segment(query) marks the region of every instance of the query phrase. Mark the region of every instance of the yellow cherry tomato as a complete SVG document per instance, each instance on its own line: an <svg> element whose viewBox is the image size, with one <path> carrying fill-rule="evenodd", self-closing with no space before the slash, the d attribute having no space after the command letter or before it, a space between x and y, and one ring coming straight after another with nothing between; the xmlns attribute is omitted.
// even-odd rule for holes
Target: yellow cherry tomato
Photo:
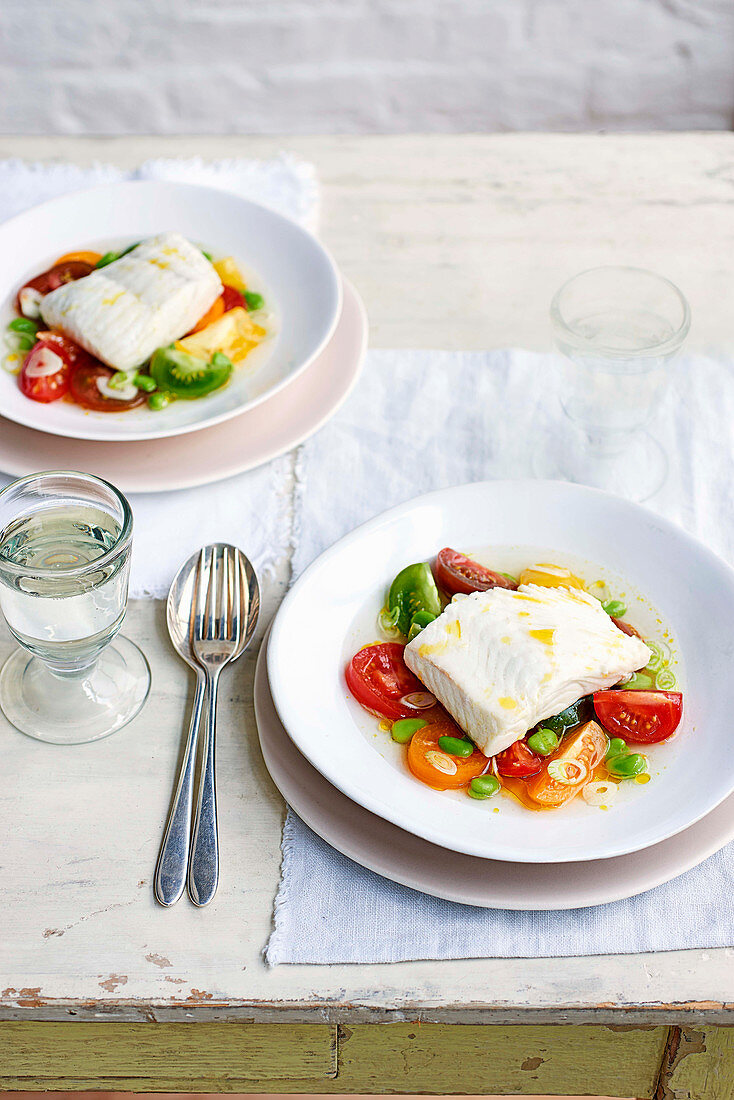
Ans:
<svg viewBox="0 0 734 1100"><path fill-rule="evenodd" d="M229 256L217 261L213 265L215 270L224 285L232 286L241 292L247 289L245 281L239 268L233 257Z"/></svg>
<svg viewBox="0 0 734 1100"><path fill-rule="evenodd" d="M69 252L63 255L56 260L54 266L68 262L82 262L95 266L102 257L101 253L93 251L82 251Z"/></svg>
<svg viewBox="0 0 734 1100"><path fill-rule="evenodd" d="M533 584L545 587L561 587L583 589L584 585L581 579L576 576L567 568L552 564L539 564L533 567L526 568L521 574L519 579L521 584Z"/></svg>

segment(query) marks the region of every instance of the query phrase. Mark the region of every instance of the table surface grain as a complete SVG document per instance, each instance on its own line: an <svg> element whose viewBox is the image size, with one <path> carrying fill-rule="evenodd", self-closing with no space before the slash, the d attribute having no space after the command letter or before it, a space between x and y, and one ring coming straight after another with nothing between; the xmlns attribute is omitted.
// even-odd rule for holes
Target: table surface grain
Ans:
<svg viewBox="0 0 734 1100"><path fill-rule="evenodd" d="M384 965L266 967L262 959L278 880L283 803L263 767L254 726L252 687L256 647L222 680L218 764L223 876L213 905L199 911L185 901L166 911L153 901L151 882L192 687L188 672L168 644L162 603L131 603L125 630L147 653L153 670L153 694L139 718L119 734L97 744L63 749L25 739L0 718L0 814L5 903L0 921L0 1019L215 1019L345 1021L415 1019L455 1022L734 1022L734 952L725 949L567 959L434 961ZM0 156L109 162L130 168L150 156L269 156L286 147L316 164L322 185L322 236L367 300L373 346L442 347L548 346L547 304L556 285L578 270L604 262L622 262L659 269L679 284L691 301L694 319L691 347L729 348L734 314L734 134L527 135L271 138L0 138ZM266 583L259 640L289 581L286 558ZM0 660L12 648L4 628L0 633Z"/></svg>

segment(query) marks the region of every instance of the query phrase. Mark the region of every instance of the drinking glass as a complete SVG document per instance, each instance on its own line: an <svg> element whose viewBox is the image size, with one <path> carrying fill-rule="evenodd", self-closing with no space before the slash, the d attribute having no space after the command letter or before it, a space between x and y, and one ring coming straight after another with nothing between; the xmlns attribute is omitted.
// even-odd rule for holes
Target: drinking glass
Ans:
<svg viewBox="0 0 734 1100"><path fill-rule="evenodd" d="M126 609L132 537L132 511L124 496L113 486L90 474L60 471L35 474L13 482L0 493L0 606L13 636L21 644L0 670L0 706L11 723L23 732L44 742L72 744L96 740L126 725L141 709L150 688L150 674L146 658L130 640L118 634Z"/></svg>
<svg viewBox="0 0 734 1100"><path fill-rule="evenodd" d="M638 501L647 499L661 487L667 475L667 458L661 446L643 429L659 403L669 378L669 363L683 343L690 327L690 309L684 296L672 282L652 272L631 267L606 267L588 270L572 278L559 289L549 308L557 346L564 356L561 404L573 427L556 457L557 473L567 479L597 486Z"/></svg>

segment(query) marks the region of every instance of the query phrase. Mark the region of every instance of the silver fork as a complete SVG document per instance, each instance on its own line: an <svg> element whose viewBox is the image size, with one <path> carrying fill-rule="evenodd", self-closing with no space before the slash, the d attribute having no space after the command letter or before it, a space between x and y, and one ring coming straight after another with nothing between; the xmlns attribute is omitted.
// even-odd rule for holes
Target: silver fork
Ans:
<svg viewBox="0 0 734 1100"><path fill-rule="evenodd" d="M201 553L192 641L192 652L206 673L207 717L188 875L188 890L192 902L198 906L207 905L212 899L218 886L219 864L215 772L215 752L216 716L218 681L222 668L236 655L242 629L241 616L240 568L235 548L224 547L220 556L214 547L205 547Z"/></svg>

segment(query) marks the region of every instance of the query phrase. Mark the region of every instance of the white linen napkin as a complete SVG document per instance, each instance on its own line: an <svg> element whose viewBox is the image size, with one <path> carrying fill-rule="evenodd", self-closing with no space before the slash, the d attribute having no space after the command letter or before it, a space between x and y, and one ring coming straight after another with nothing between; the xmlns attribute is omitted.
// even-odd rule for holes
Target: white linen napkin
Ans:
<svg viewBox="0 0 734 1100"><path fill-rule="evenodd" d="M285 489L291 477L293 458L286 456L265 466L213 485L172 493L134 494L130 497L135 523L130 589L130 597L164 597L179 565L202 544L213 540L230 541L242 547L260 573L268 571L286 554L291 536L291 512ZM131 173L101 163L85 170L66 163L30 164L16 159L0 161L0 221L57 195L98 184L126 179L172 180L218 187L267 205L313 230L316 226L318 210L318 188L314 167L286 154L267 161L236 159L207 163L198 158L186 160L153 159ZM0 473L0 488L13 479ZM120 457L124 462L124 445L120 445Z"/></svg>
<svg viewBox="0 0 734 1100"><path fill-rule="evenodd" d="M479 353L372 351L357 391L336 417L300 450L296 507L294 573L295 577L325 548L365 519L422 492L474 480L538 475L538 445L555 422L557 446L563 447L562 417L553 398L553 357L521 351ZM487 910L439 900L387 881L336 852L289 811L283 838L283 874L275 908L275 927L265 953L269 963L380 962L429 958L565 956L734 945L734 844L674 881L631 899L597 907L550 913ZM729 362L698 358L679 362L672 388L652 428L671 458L668 482L650 505L703 539L718 553L734 563L734 497L731 492L731 464L734 453L734 383Z"/></svg>

